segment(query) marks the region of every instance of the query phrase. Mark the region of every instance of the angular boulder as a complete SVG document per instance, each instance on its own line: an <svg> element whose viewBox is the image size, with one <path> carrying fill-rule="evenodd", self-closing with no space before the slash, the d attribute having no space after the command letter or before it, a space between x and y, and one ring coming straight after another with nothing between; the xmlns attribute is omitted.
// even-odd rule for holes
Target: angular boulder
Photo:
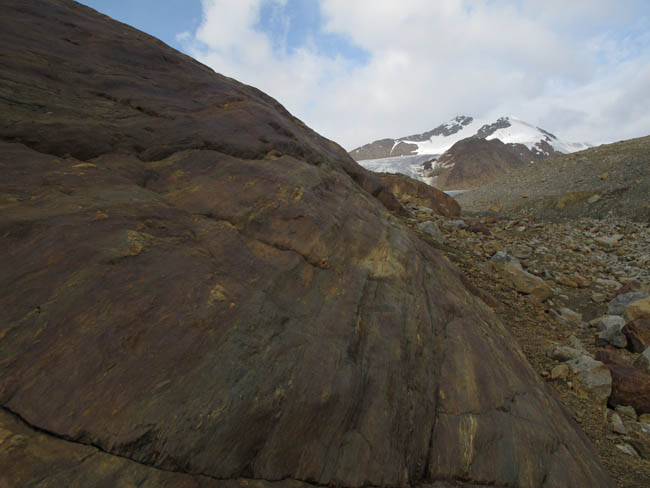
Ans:
<svg viewBox="0 0 650 488"><path fill-rule="evenodd" d="M566 362L573 375L574 373L579 388L599 403L605 404L610 396L612 389L612 377L607 367L603 363L588 356L583 355Z"/></svg>
<svg viewBox="0 0 650 488"><path fill-rule="evenodd" d="M524 270L519 261L515 258L506 254L505 252L499 251L492 256L491 262L501 273L507 285L521 293L531 295L535 301L541 302L549 298L553 295L553 290L544 280Z"/></svg>
<svg viewBox="0 0 650 488"><path fill-rule="evenodd" d="M596 346L605 346L609 344L619 348L625 348L627 345L627 338L623 331L623 327L624 321L617 322L611 321L598 335L596 339ZM601 324L605 322L601 321Z"/></svg>
<svg viewBox="0 0 650 488"><path fill-rule="evenodd" d="M608 314L613 315L623 315L627 306L632 303L646 297L644 293L640 291L633 291L635 290L619 294L613 299L608 303Z"/></svg>
<svg viewBox="0 0 650 488"><path fill-rule="evenodd" d="M634 367L628 364L611 351L597 351L595 356L596 360L603 362L610 371L612 379L612 391L609 400L609 404L615 407L619 405L628 405L633 407L638 414L650 413L650 374L645 373Z"/></svg>
<svg viewBox="0 0 650 488"><path fill-rule="evenodd" d="M8 0L0 3L0 115L0 271L0 483L9 486L241 486L294 488L304 486L410 486L447 481L500 486L612 486L588 442L532 368L496 316L462 282L462 274L393 215L403 208L380 180L357 165L338 145L317 135L266 94L221 75L144 34L69 0Z"/></svg>
<svg viewBox="0 0 650 488"><path fill-rule="evenodd" d="M650 297L646 297L633 302L626 306L624 314L625 318L630 321L639 320L650 321Z"/></svg>
<svg viewBox="0 0 650 488"><path fill-rule="evenodd" d="M622 329L622 331L627 338L629 348L636 353L641 353L649 347L650 347L650 320L636 320L627 323Z"/></svg>

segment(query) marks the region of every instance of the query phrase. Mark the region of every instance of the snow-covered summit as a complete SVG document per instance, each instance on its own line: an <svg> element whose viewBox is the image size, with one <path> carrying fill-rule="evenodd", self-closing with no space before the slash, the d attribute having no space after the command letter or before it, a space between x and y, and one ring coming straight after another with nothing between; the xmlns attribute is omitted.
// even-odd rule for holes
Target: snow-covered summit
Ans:
<svg viewBox="0 0 650 488"><path fill-rule="evenodd" d="M477 119L467 116L458 116L428 132L392 139L379 140L351 151L351 156L367 169L380 172L401 173L444 189L470 188L522 165L563 153L570 153L590 148L590 144L566 142L548 131L511 116L506 116L495 119Z"/></svg>
<svg viewBox="0 0 650 488"><path fill-rule="evenodd" d="M538 157L549 157L557 152L568 153L586 149L592 146L585 143L574 143L561 140L552 133L528 123L516 117L506 116L495 119L478 119L467 116L458 116L428 132L394 139L385 139L365 145L350 152L351 156L357 161L407 155L441 155L457 142L468 137L475 137L487 139L499 139L506 144L522 144Z"/></svg>
<svg viewBox="0 0 650 488"><path fill-rule="evenodd" d="M553 153L548 146L557 152L568 153L586 149L592 146L582 143L571 143L560 140L554 134L530 124L516 117L506 116L493 121L485 119L474 119L470 117L457 117L442 125L445 129L457 129L448 135L444 134L434 135L423 141L413 140L407 137L399 140L405 143L418 145L416 154L442 154L454 144L462 139L473 136L488 139L499 139L506 144L522 144L532 151L548 156ZM461 118L463 123L458 123Z"/></svg>

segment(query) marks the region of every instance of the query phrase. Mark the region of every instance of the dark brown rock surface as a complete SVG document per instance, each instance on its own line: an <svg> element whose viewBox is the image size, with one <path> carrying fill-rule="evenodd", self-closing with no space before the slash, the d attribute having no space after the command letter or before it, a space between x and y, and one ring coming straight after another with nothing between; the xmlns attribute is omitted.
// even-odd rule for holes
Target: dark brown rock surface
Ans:
<svg viewBox="0 0 650 488"><path fill-rule="evenodd" d="M623 327L622 331L628 339L629 349L636 353L642 353L646 348L650 347L650 321L646 320L635 320L630 322L629 322Z"/></svg>
<svg viewBox="0 0 650 488"><path fill-rule="evenodd" d="M616 354L611 351L598 351L595 356L596 359L604 363L610 371L612 378L612 391L609 401L610 405L615 406L621 405L626 406L632 406L638 414L650 413L650 375L639 370L620 359Z"/></svg>
<svg viewBox="0 0 650 488"><path fill-rule="evenodd" d="M146 35L68 0L10 1L0 3L0 406L0 483L10 486L258 486L336 485L346 487L460 483L497 486L611 486L583 434L536 375L494 314L463 285L458 271L386 209L403 209L378 179L354 163L339 146L318 136L265 94L217 74Z"/></svg>

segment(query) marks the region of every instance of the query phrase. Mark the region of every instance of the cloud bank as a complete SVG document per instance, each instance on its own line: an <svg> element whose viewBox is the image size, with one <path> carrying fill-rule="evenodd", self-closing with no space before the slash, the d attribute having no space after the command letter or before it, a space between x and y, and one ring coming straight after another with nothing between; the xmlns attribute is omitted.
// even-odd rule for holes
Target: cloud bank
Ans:
<svg viewBox="0 0 650 488"><path fill-rule="evenodd" d="M650 10L645 0L561 0L534 1L530 0L400 0L319 0L318 5L321 24L297 46L287 41L292 22L301 21L291 16L292 0L202 0L203 20L198 30L177 36L186 52L223 74L259 88L273 96L311 127L349 149L383 137L395 137L425 131L459 114L486 117L512 115L556 133L563 139L601 143L650 134ZM344 49L325 49L317 42L320 36L334 36L367 55L362 59L348 54ZM270 14L277 30L265 28Z"/></svg>

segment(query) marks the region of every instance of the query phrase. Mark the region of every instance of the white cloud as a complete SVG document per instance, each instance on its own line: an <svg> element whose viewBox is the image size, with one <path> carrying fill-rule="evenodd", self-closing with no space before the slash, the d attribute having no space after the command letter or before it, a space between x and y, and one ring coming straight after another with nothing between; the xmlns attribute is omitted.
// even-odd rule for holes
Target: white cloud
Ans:
<svg viewBox="0 0 650 488"><path fill-rule="evenodd" d="M310 43L291 51L282 43L274 46L268 34L257 30L262 0L203 0L204 21L194 35L182 37L186 50L217 71L253 85L269 93L310 126L349 149L372 140L424 131L460 113L477 116L514 115L557 133L561 138L602 142L650 134L650 19L642 15L644 1L577 0L573 1L437 0L320 0L326 31L341 36L370 53L365 65L355 65L348 59L323 55ZM277 3L274 15L279 15L285 0L265 0Z"/></svg>

